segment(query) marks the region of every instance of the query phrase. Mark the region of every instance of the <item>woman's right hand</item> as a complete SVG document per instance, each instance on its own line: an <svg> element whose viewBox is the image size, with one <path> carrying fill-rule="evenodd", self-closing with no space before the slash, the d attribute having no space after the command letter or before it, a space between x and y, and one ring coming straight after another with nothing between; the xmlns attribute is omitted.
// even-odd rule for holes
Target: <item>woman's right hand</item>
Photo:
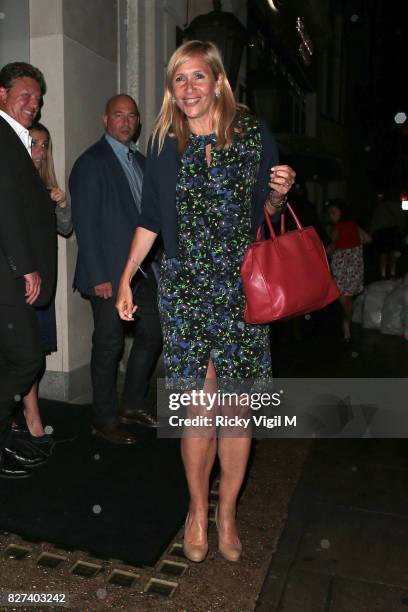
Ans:
<svg viewBox="0 0 408 612"><path fill-rule="evenodd" d="M133 304L133 296L132 291L129 284L120 284L119 287L116 299L115 306L116 309L120 318L125 321L133 321L134 319L133 315L139 306Z"/></svg>
<svg viewBox="0 0 408 612"><path fill-rule="evenodd" d="M51 198L59 207L64 208L66 207L66 195L64 191L60 188L59 187L55 187L50 190L50 196Z"/></svg>
<svg viewBox="0 0 408 612"><path fill-rule="evenodd" d="M130 284L131 280L139 268L145 257L152 247L154 242L157 237L157 233L152 232L142 227L138 227L135 231L129 251L128 258L120 278L118 291L116 299L115 306L120 318L125 321L134 321L133 315L137 308L133 301L133 296Z"/></svg>

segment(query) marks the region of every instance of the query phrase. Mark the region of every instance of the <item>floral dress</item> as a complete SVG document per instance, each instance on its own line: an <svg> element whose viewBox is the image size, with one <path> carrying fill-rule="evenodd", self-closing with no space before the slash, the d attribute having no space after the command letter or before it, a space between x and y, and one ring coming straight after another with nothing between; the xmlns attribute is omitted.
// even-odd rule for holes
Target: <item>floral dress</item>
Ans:
<svg viewBox="0 0 408 612"><path fill-rule="evenodd" d="M163 328L165 369L167 381L197 381L205 378L210 356L218 378L233 379L259 379L271 377L271 366L268 327L246 324L243 319L244 305L240 268L245 251L250 241L251 199L258 172L262 143L258 126L253 123L245 125L242 133L236 133L234 143L227 149L216 149L216 138L213 134L206 136L190 135L187 147L182 157L176 189L176 201L178 225L178 258L163 259L159 290L159 306ZM211 145L211 163L206 160L206 145Z"/></svg>

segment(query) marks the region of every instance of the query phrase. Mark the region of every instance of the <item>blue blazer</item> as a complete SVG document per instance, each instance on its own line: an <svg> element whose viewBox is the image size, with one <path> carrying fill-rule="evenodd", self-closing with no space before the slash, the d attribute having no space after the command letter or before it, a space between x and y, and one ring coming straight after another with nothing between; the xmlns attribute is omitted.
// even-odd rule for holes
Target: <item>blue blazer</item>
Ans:
<svg viewBox="0 0 408 612"><path fill-rule="evenodd" d="M142 211L139 221L139 225L155 233L161 233L164 245L164 250L168 258L177 257L178 248L177 237L176 184L181 162L181 155L177 150L177 144L174 138L167 137L160 153L158 154L157 140L153 145L150 140L143 182L142 201ZM262 140L262 150L258 175L252 198L252 234L255 238L256 231L264 217L263 209L266 197L269 192L270 168L278 163L278 149L272 134L264 122L259 122ZM279 219L281 214L277 213L272 218L273 222Z"/></svg>
<svg viewBox="0 0 408 612"><path fill-rule="evenodd" d="M124 171L112 148L104 136L100 140L84 152L74 164L69 180L72 210L72 218L78 245L78 253L73 286L84 294L95 295L94 286L102 283L111 282L114 296L117 291L119 279L126 262L134 232L139 223L139 215ZM145 157L137 151L136 158L143 172L145 164Z"/></svg>

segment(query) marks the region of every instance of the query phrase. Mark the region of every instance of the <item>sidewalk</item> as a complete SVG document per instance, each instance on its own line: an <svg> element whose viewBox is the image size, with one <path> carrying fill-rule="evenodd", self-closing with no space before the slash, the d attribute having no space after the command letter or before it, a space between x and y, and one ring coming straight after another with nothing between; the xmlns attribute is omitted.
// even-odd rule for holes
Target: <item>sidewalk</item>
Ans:
<svg viewBox="0 0 408 612"><path fill-rule="evenodd" d="M257 601L256 612L402 612L408 609L408 439L321 439L314 442L289 507L288 519ZM406 377L408 373L408 344L404 339L355 328L357 338L349 350L321 333L314 333L295 350L291 346L286 352L287 362L282 366L283 376ZM323 330L326 323L323 319L319 332Z"/></svg>
<svg viewBox="0 0 408 612"><path fill-rule="evenodd" d="M402 612L408 608L408 442L402 440L320 440L315 442L290 505L288 520L258 600L256 611L321 612Z"/></svg>

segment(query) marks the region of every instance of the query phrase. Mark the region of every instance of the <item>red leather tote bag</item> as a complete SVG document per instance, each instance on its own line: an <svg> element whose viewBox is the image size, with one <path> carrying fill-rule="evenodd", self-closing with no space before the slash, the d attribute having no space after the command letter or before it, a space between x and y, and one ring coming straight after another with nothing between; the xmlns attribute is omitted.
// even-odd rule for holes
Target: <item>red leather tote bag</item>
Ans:
<svg viewBox="0 0 408 612"><path fill-rule="evenodd" d="M300 315L318 310L337 299L340 293L331 273L324 246L314 227L303 227L289 203L287 209L294 219L298 229L285 232L285 212L281 216L281 234L277 237L266 208L264 210L266 221L270 231L270 238L261 241L261 231L259 227L255 243L250 244L244 256L241 272L246 303L245 304L244 321L253 324L263 324Z"/></svg>

